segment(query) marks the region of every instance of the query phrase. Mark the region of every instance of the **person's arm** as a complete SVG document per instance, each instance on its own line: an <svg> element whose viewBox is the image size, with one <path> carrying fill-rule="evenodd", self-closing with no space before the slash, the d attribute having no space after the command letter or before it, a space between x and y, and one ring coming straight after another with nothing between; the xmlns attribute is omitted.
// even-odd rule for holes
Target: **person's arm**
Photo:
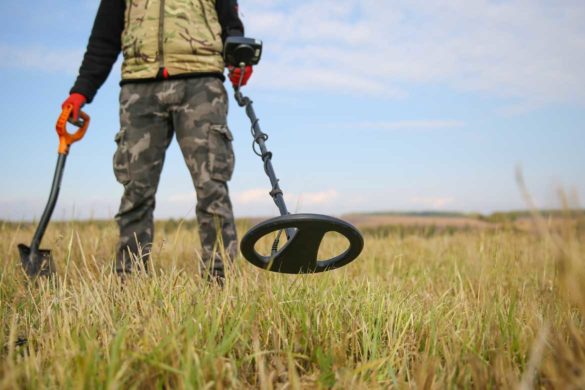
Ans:
<svg viewBox="0 0 585 390"><path fill-rule="evenodd" d="M77 93L83 95L86 99L88 103L92 101L95 95L107 78L121 50L121 37L124 27L125 0L102 0L99 7L94 23L87 47L79 72L77 79L73 87L70 91L71 94Z"/></svg>
<svg viewBox="0 0 585 390"><path fill-rule="evenodd" d="M238 15L238 5L237 0L216 0L216 9L219 21L222 28L222 39L224 43L228 36L244 36L244 26ZM253 71L251 65L244 68L244 75L240 84L241 73L241 69L239 68L228 67L229 71L229 78L234 86L245 86Z"/></svg>
<svg viewBox="0 0 585 390"><path fill-rule="evenodd" d="M220 24L222 28L222 39L224 43L228 36L244 36L244 26L238 15L238 5L237 0L216 0L216 10Z"/></svg>

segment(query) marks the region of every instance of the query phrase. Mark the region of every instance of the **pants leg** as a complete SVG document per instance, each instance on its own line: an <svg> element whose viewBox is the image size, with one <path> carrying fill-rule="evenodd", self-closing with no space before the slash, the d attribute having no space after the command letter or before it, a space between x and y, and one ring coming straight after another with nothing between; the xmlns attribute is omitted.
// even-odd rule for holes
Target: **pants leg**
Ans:
<svg viewBox="0 0 585 390"><path fill-rule="evenodd" d="M169 114L159 98L162 83L150 83L148 84L129 84L122 86L120 97L120 130L116 136L117 148L114 157L114 170L117 180L124 185L124 191L119 210L115 218L119 226L120 234L116 257L116 272L121 273L130 272L135 261L141 260L146 267L153 239L153 213L155 206L155 196L164 161L165 152L172 139L173 132Z"/></svg>
<svg viewBox="0 0 585 390"><path fill-rule="evenodd" d="M237 235L227 183L230 179L234 168L234 154L232 146L233 137L227 126L227 94L222 82L215 77L185 80L185 94L181 105L177 107L173 114L177 138L196 190L197 198L196 214L198 222L202 248L202 268L215 276L223 276L224 260L233 260L237 253Z"/></svg>

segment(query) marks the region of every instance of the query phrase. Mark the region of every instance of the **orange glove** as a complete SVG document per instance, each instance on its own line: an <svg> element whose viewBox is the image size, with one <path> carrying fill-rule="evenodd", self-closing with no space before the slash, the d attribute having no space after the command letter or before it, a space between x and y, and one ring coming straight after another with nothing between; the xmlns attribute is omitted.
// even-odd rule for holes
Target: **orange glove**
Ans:
<svg viewBox="0 0 585 390"><path fill-rule="evenodd" d="M78 120L79 112L81 108L86 102L86 97L78 93L72 93L62 104L62 109L66 107L65 106L69 104L73 106L72 112L73 120L73 121L77 121Z"/></svg>
<svg viewBox="0 0 585 390"><path fill-rule="evenodd" d="M232 66L228 66L229 73L229 77L232 84L236 89L238 86L241 74L242 73L241 68L236 68ZM253 71L252 66L249 65L245 67L243 76L242 81L240 86L245 86L247 82L251 76Z"/></svg>

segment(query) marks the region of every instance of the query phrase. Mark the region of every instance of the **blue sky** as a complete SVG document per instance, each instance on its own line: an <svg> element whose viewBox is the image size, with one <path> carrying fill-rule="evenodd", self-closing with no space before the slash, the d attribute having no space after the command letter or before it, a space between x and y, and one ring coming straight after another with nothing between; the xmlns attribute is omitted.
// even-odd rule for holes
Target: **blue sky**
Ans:
<svg viewBox="0 0 585 390"><path fill-rule="evenodd" d="M453 210L485 212L526 208L514 176L518 166L538 207L559 207L558 189L564 189L578 206L585 189L585 4L582 0L568 1L397 0L393 1L321 0L292 1L240 0L240 10L248 35L264 40L264 55L245 91L253 100L264 131L271 135L267 145L274 153L274 164L291 211L339 214L356 211L403 210ZM53 126L76 75L99 1L59 1L0 2L0 65L1 165L0 219L25 220L41 216L55 169L57 141ZM118 123L119 62L91 105L84 107L93 119L86 138L71 149L55 218L112 218L123 190L113 177L111 163ZM267 193L270 189L259 159L252 152L247 116L231 99L229 124L235 136L236 170L230 185L236 216L272 215L277 212ZM190 178L175 141L168 151L157 199L156 218L194 216L194 194Z"/></svg>

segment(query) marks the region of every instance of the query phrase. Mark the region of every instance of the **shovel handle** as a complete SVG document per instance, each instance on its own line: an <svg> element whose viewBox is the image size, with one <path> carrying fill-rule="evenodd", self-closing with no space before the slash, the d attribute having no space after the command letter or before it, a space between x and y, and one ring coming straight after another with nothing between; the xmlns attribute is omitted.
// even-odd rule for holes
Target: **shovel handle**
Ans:
<svg viewBox="0 0 585 390"><path fill-rule="evenodd" d="M74 107L68 103L63 109L56 123L56 130L59 137L59 148L58 150L59 154L67 154L69 150L70 145L82 139L86 132L90 121L90 117L85 112L81 111L79 113L79 120L71 123L78 127L78 130L72 134L67 131L66 124Z"/></svg>

